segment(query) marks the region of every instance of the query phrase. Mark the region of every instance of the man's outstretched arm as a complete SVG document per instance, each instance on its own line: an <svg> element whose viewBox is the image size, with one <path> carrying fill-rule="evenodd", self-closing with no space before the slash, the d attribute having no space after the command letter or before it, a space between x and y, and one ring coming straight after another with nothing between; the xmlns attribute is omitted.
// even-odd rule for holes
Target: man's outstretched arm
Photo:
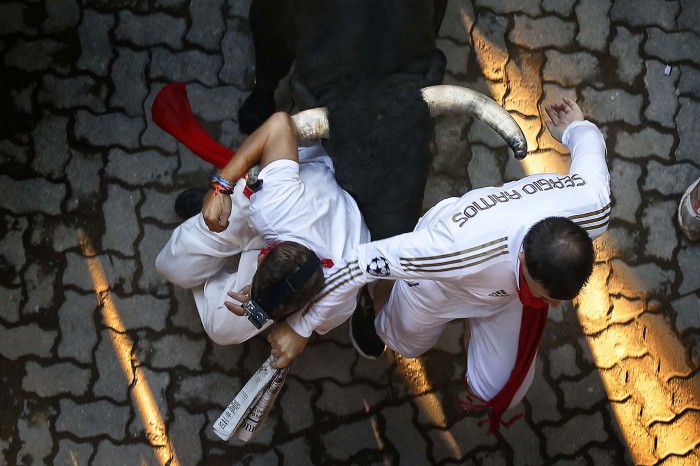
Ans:
<svg viewBox="0 0 700 466"><path fill-rule="evenodd" d="M219 173L221 177L233 184L246 173L248 169L257 164L263 167L276 160L287 159L298 161L298 149L296 128L292 119L287 113L279 112L274 114L244 141L233 158ZM202 211L206 225L211 231L218 232L224 231L228 226L228 220L231 210L231 200L229 195L220 195L215 191L209 191L204 199Z"/></svg>

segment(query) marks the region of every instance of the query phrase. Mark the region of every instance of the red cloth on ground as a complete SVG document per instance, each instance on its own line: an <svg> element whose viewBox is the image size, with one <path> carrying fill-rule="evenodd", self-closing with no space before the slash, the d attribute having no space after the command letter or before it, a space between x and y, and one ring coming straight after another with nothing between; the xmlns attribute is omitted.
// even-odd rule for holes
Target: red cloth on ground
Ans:
<svg viewBox="0 0 700 466"><path fill-rule="evenodd" d="M519 279L520 287L518 295L523 307L516 360L510 376L503 388L490 400L483 404L490 408L489 416L489 433L497 432L502 422L501 418L510 405L516 393L521 386L535 358L542 336L548 313L548 303L534 296L529 289L524 277L521 264L519 271ZM468 407L472 403L462 403Z"/></svg>
<svg viewBox="0 0 700 466"><path fill-rule="evenodd" d="M171 83L162 88L156 97L151 108L153 121L161 128L181 142L202 159L221 169L227 164L235 152L214 140L197 121L192 111L185 89L185 83Z"/></svg>

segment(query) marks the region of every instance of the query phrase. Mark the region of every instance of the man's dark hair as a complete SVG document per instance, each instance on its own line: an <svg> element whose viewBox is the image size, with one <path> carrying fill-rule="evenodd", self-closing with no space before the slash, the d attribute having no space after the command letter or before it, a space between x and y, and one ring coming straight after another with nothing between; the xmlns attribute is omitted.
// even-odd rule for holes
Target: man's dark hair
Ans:
<svg viewBox="0 0 700 466"><path fill-rule="evenodd" d="M259 299L276 286L284 282L307 261L309 257L315 253L308 248L298 243L290 241L284 241L273 248L267 253L259 265L251 283L251 298ZM324 276L320 264L301 289L295 292L276 308L268 311L271 319L277 321L298 310L312 299L320 290L324 283Z"/></svg>
<svg viewBox="0 0 700 466"><path fill-rule="evenodd" d="M567 300L572 299L577 295L592 273L594 260L594 252L592 242L586 231L567 218L559 217L550 217L540 221L531 227L525 237L523 244L523 251L525 262L529 275L547 290L549 297L560 300Z"/></svg>

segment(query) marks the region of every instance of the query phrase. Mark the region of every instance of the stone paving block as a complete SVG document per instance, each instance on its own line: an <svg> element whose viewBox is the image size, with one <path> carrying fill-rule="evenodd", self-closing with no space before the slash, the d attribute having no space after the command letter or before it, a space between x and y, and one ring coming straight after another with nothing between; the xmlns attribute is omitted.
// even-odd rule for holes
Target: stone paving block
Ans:
<svg viewBox="0 0 700 466"><path fill-rule="evenodd" d="M389 398L390 393L385 389L376 389L371 386L359 383L356 383L351 386L342 386L332 381L324 381L321 385L320 395L314 405L315 411L317 410L332 415L345 417L350 415L365 412L366 408L371 408L375 406L379 403Z"/></svg>
<svg viewBox="0 0 700 466"><path fill-rule="evenodd" d="M609 12L612 4L611 0L581 0L575 9L579 30L577 37L576 35L577 42L585 48L600 52L604 52L607 47L608 38L610 33L610 27Z"/></svg>
<svg viewBox="0 0 700 466"><path fill-rule="evenodd" d="M229 374L218 373L213 371L209 371L201 375L187 375L173 381L174 387L173 397L176 402L180 404L184 404L191 409L201 406L210 406L213 404L221 407L219 414L231 401L252 375L245 377L245 380L241 380L240 374L231 373Z"/></svg>
<svg viewBox="0 0 700 466"><path fill-rule="evenodd" d="M559 386L563 393L564 403L565 408L571 410L581 409L590 410L596 405L607 399L607 393L603 384L598 370L594 370L580 380L572 381L562 381Z"/></svg>
<svg viewBox="0 0 700 466"><path fill-rule="evenodd" d="M469 33L476 17L473 6L471 2L447 2L444 18L439 30L438 37L446 37L459 44L468 44L470 41Z"/></svg>
<svg viewBox="0 0 700 466"><path fill-rule="evenodd" d="M87 107L94 112L104 112L106 108L105 104L107 92L107 87L101 82L96 81L93 77L85 75L81 75L66 77L60 77L49 74L47 74L42 77L41 85L38 92L38 99L39 103L50 105L58 109L74 109L82 107Z"/></svg>
<svg viewBox="0 0 700 466"><path fill-rule="evenodd" d="M129 406L118 406L108 401L103 400L86 403L77 403L70 399L63 398L59 403L59 413L55 423L56 432L65 432L77 437L92 437L100 435L105 435L115 440L124 440L126 424L129 418Z"/></svg>
<svg viewBox="0 0 700 466"><path fill-rule="evenodd" d="M655 257L665 260L671 260L673 255L674 250L678 245L678 240L676 234L676 227L674 223L678 207L677 201L672 201L658 202L649 205L643 210L642 217L642 222L648 233L647 240L645 246L645 252L648 256Z"/></svg>
<svg viewBox="0 0 700 466"><path fill-rule="evenodd" d="M644 62L640 56L640 47L642 40L642 36L631 32L627 28L620 26L616 26L609 47L610 54L617 60L617 71L616 76L619 81L623 83L631 83L641 74Z"/></svg>
<svg viewBox="0 0 700 466"><path fill-rule="evenodd" d="M697 295L691 294L671 302L672 307L676 315L675 322L675 326L678 332L682 333L688 330L700 329L700 315L697 311L700 307L700 299Z"/></svg>
<svg viewBox="0 0 700 466"><path fill-rule="evenodd" d="M574 10L574 6L577 0L542 0L542 8L545 12L558 14L559 16L569 17Z"/></svg>
<svg viewBox="0 0 700 466"><path fill-rule="evenodd" d="M21 2L14 1L10 1L3 4L3 14L0 20L0 36L5 36L21 32L27 34L35 34L36 30L28 25L25 20L25 16L27 13L27 6Z"/></svg>
<svg viewBox="0 0 700 466"><path fill-rule="evenodd" d="M421 459L427 463L428 461L427 455L428 447L427 443L418 430L412 427L413 410L407 402L397 407L387 408L381 411L381 415L385 420L386 424L385 431L388 440L398 453L398 459L400 463L420 463Z"/></svg>
<svg viewBox="0 0 700 466"><path fill-rule="evenodd" d="M311 427L314 425L314 404L309 402L313 397L316 391L308 385L300 383L296 377L292 377L293 372L287 377L282 393L278 397L277 401L281 415L282 421L289 432L293 434Z"/></svg>
<svg viewBox="0 0 700 466"><path fill-rule="evenodd" d="M607 285L611 272L611 267L609 263L595 263L591 276L579 294L578 299L578 308L577 313L583 332L587 334L593 334L598 332L607 325L607 319L609 311L611 307L611 299L607 292Z"/></svg>
<svg viewBox="0 0 700 466"><path fill-rule="evenodd" d="M194 340L183 335L176 335L170 334L159 338L148 345L140 344L139 348L142 353L146 350L149 354L144 354L140 359L147 362L150 366L155 368L168 369L183 366L189 369L196 370L201 370L201 363L205 351L206 341L202 339ZM182 351L181 348L187 348L187 351Z"/></svg>
<svg viewBox="0 0 700 466"><path fill-rule="evenodd" d="M41 174L50 178L58 178L63 176L63 169L67 163L70 155L68 143L66 135L67 129L68 119L49 112L43 112L42 118L39 121L32 132L33 145L35 156L32 162L32 168Z"/></svg>
<svg viewBox="0 0 700 466"><path fill-rule="evenodd" d="M145 72L149 57L146 51L140 52L136 52L126 48L118 48L116 58L113 65L111 74L114 87L114 91L110 97L110 109L122 109L130 116L140 116L143 112L143 103L148 94L148 89L145 84L146 80ZM159 34L166 37L170 34Z"/></svg>
<svg viewBox="0 0 700 466"><path fill-rule="evenodd" d="M151 52L151 62L149 72L149 79L162 79L168 82L188 82L193 81L202 83L206 86L213 87L217 86L218 82L217 78L218 72L222 64L221 59L218 55L212 55L201 52L197 50L188 50L181 52L172 52L166 49L159 47L154 47Z"/></svg>
<svg viewBox="0 0 700 466"><path fill-rule="evenodd" d="M94 356L97 378L93 386L92 391L96 397L107 397L118 403L122 403L128 400L129 387L133 381L134 375L131 363L125 369L121 362L126 358L130 361L133 344L125 337L110 329L101 330L100 339Z"/></svg>
<svg viewBox="0 0 700 466"><path fill-rule="evenodd" d="M634 230L626 226L615 226L609 228L607 232L596 240L594 244L597 260L602 261L606 261L615 258L627 258L631 260L636 260L638 255L637 250L641 244L640 235L638 230Z"/></svg>
<svg viewBox="0 0 700 466"><path fill-rule="evenodd" d="M536 0L527 0L515 3L499 1L497 0L476 0L473 4L477 7L483 7L488 9L495 13L505 14L512 13L523 13L532 16L538 16L540 12L540 1Z"/></svg>
<svg viewBox="0 0 700 466"><path fill-rule="evenodd" d="M525 397L525 402L535 409L530 410L532 422L538 424L544 421L559 421L562 415L557 408L557 394L543 375L544 370L544 366L541 355L536 356L535 373L532 384Z"/></svg>
<svg viewBox="0 0 700 466"><path fill-rule="evenodd" d="M582 102L580 102L581 107L588 118L600 123L606 123L622 121L631 125L639 125L643 101L642 96L629 93L621 89L599 90L587 87L582 90Z"/></svg>
<svg viewBox="0 0 700 466"><path fill-rule="evenodd" d="M659 423L653 425L650 429L656 440L656 453L661 458L665 458L671 454L680 455L684 455L697 450L697 437L692 435L688 435L689 432L693 432L700 421L700 412L696 411L688 411L680 415L673 424Z"/></svg>
<svg viewBox="0 0 700 466"><path fill-rule="evenodd" d="M645 42L644 48L644 52L652 57L660 60L665 63L671 64L682 61L688 61L692 62L697 61L697 51L700 46L700 37L691 32L666 32L657 28L652 27L648 29L648 38Z"/></svg>
<svg viewBox="0 0 700 466"><path fill-rule="evenodd" d="M107 255L95 256L95 258L100 268L103 270L111 289L116 289L127 294L132 292L132 286L131 281L137 268L134 260L130 259L121 259L115 256ZM65 255L67 263L63 276L63 285L72 285L84 291L94 291L94 285L88 269L88 265L87 258L80 254L70 252Z"/></svg>
<svg viewBox="0 0 700 466"><path fill-rule="evenodd" d="M182 49L183 44L182 39L187 27L187 22L185 18L177 18L165 13L156 12L145 15L135 15L131 12L127 10L121 10L118 14L118 23L114 31L115 39L128 42L139 48L147 49L154 46L161 45L165 45L177 50Z"/></svg>
<svg viewBox="0 0 700 466"><path fill-rule="evenodd" d="M172 185L172 178L177 166L177 158L172 156L164 155L154 150L144 150L134 153L128 153L120 149L117 148L110 150L105 171L108 176L113 177L126 183L130 186L137 187L144 184Z"/></svg>
<svg viewBox="0 0 700 466"><path fill-rule="evenodd" d="M215 169L211 164L198 157L182 144L177 144L178 157L180 164L176 173L178 181L186 180L190 184L186 187L195 186L201 186L207 183L208 177Z"/></svg>
<svg viewBox="0 0 700 466"><path fill-rule="evenodd" d="M656 294L664 294L668 292L671 284L674 280L675 274L672 270L666 270L653 263L646 263L635 266L631 266L618 259L615 259L611 261L612 267L612 272L611 279L608 290L609 293L614 294L619 293L629 298L648 296Z"/></svg>
<svg viewBox="0 0 700 466"><path fill-rule="evenodd" d="M700 170L691 164L687 163L675 163L668 165L659 163L652 160L646 164L648 174L644 180L643 187L643 191L657 191L663 195L672 196L680 196L686 190L688 186L700 176Z"/></svg>
<svg viewBox="0 0 700 466"><path fill-rule="evenodd" d="M648 127L644 127L641 131L634 133L630 133L624 130L617 132L615 143L615 154L630 159L637 159L645 157L655 157L670 161L672 154L672 148L674 144L674 135L663 133L655 129Z"/></svg>
<svg viewBox="0 0 700 466"><path fill-rule="evenodd" d="M525 134L528 150L529 152L537 149L537 137L541 132L543 128L543 124L539 116L535 117L531 116L523 116L518 113L512 113L513 118L523 131ZM552 153L548 154L538 154L539 159L544 159L550 156L554 159L558 159L560 154ZM552 171L557 171L546 163L543 166L543 172ZM513 158L512 151L508 150L508 156ZM560 165L555 162L555 166Z"/></svg>
<svg viewBox="0 0 700 466"><path fill-rule="evenodd" d="M502 80L504 77L505 68L509 58L505 36L508 29L508 22L506 18L495 15L489 12L485 12L476 16L476 23L472 31L473 49L482 73L485 78L491 80Z"/></svg>
<svg viewBox="0 0 700 466"><path fill-rule="evenodd" d="M700 102L694 99L680 98L680 110L676 118L676 123L680 140L679 144L676 150L676 156L679 161L691 161L697 165L700 164L700 155L696 149L700 143L700 133L696 130L700 124ZM684 185L688 186L689 182Z"/></svg>
<svg viewBox="0 0 700 466"><path fill-rule="evenodd" d="M465 322L461 319L457 319L449 322L436 344L431 348L434 350L440 350L455 355L459 355L465 352L461 341L464 335L464 328Z"/></svg>
<svg viewBox="0 0 700 466"><path fill-rule="evenodd" d="M206 0L190 3L189 12L189 17L191 20L188 31L186 35L186 40L200 45L209 50L216 50L218 47L225 29L225 24L222 15L223 0Z"/></svg>
<svg viewBox="0 0 700 466"><path fill-rule="evenodd" d="M80 204L84 204L93 205L99 196L100 184L100 170L105 166L102 157L99 153L94 153L88 154L71 150L71 158L65 169L66 174L71 193L69 198L68 205L68 210L74 210L78 208Z"/></svg>
<svg viewBox="0 0 700 466"><path fill-rule="evenodd" d="M171 307L169 312L171 323L177 327L185 329L191 333L202 337L206 337L191 291L178 287L174 287L175 306ZM226 348L214 344L212 354L216 354L216 349L221 348ZM226 357L231 357L229 352Z"/></svg>
<svg viewBox="0 0 700 466"><path fill-rule="evenodd" d="M473 156L468 166L468 174L473 189L488 186L494 186L503 184L503 177L499 166L500 158L498 152L481 145L472 145L472 150Z"/></svg>
<svg viewBox="0 0 700 466"><path fill-rule="evenodd" d="M517 180L521 179L526 176L526 172L524 171L523 164L512 156L508 150L509 153L506 159L506 163L504 173L504 182L508 182Z"/></svg>
<svg viewBox="0 0 700 466"><path fill-rule="evenodd" d="M159 148L166 154L176 154L178 144L176 139L160 128L152 121L151 106L157 94L162 88L164 84L149 82L149 93L143 105L143 114L146 115L146 128L141 137L141 144L142 148Z"/></svg>
<svg viewBox="0 0 700 466"><path fill-rule="evenodd" d="M487 435L487 426L478 427L481 418L468 416L455 423L452 427L447 430L437 429L432 429L428 431L428 437L432 444L432 448L429 452L429 462L433 464L447 460L458 461L468 453L478 447L482 448L492 446L496 443L495 436Z"/></svg>
<svg viewBox="0 0 700 466"><path fill-rule="evenodd" d="M109 71L109 67L113 59L113 50L110 40L110 36L115 24L115 19L113 15L109 14L102 14L90 9L83 10L82 20L78 28L78 34L80 42L81 55L77 62L78 69L89 71L99 76L108 76Z"/></svg>
<svg viewBox="0 0 700 466"><path fill-rule="evenodd" d="M586 52L566 53L562 53L556 50L546 50L545 55L546 59L542 75L545 81L552 81L565 86L578 86L583 82L594 82L598 80L600 76L599 63L598 59L593 55Z"/></svg>
<svg viewBox="0 0 700 466"><path fill-rule="evenodd" d="M22 165L26 163L29 157L28 153L31 148L27 145L19 145L12 141L8 140L0 140L0 164L8 162L15 162Z"/></svg>
<svg viewBox="0 0 700 466"><path fill-rule="evenodd" d="M315 379L328 378L340 384L347 384L351 382L352 378L350 371L352 363L355 358L354 351L347 351L330 342L319 342L309 345L303 353L296 359L293 367L294 373L304 380L308 377Z"/></svg>
<svg viewBox="0 0 700 466"><path fill-rule="evenodd" d="M542 429L545 439L545 450L550 457L562 454L567 455L572 455L578 452L587 444L591 442L604 442L608 436L605 431L603 418L599 411L589 415L585 414L580 414L573 417L560 426L555 427L545 427Z"/></svg>
<svg viewBox="0 0 700 466"><path fill-rule="evenodd" d="M39 72L46 71L53 63L53 56L65 48L66 44L49 39L26 41L20 38L5 53L4 61L7 66L15 67L28 72Z"/></svg>
<svg viewBox="0 0 700 466"><path fill-rule="evenodd" d="M679 106L677 86L680 74L678 68L673 67L669 76L665 72L666 64L653 60L645 61L646 67L646 72L644 80L647 91L649 95L649 104L646 106L644 114L646 118L663 126L669 128L675 128L674 118Z"/></svg>
<svg viewBox="0 0 700 466"><path fill-rule="evenodd" d="M18 421L16 429L22 446L20 450L17 454L17 464L30 464L35 465L42 464L49 465L44 459L51 454L52 446L51 418L55 416L56 412L52 407L40 406L25 400L24 410Z"/></svg>
<svg viewBox="0 0 700 466"><path fill-rule="evenodd" d="M691 66L681 65L678 67L680 71L679 73L680 77L678 84L678 93L681 94L696 95L694 96L700 95L700 69L697 69Z"/></svg>
<svg viewBox="0 0 700 466"><path fill-rule="evenodd" d="M545 16L534 18L520 14L515 14L513 18L513 26L508 35L509 40L515 44L528 49L538 49L550 47L565 47L572 43L575 36L576 28L574 23L565 21L555 16Z"/></svg>
<svg viewBox="0 0 700 466"><path fill-rule="evenodd" d="M610 324L626 324L640 317L642 313L646 310L645 305L643 300L631 300L622 296L620 297L612 297L611 300L613 302L612 309L609 319Z"/></svg>
<svg viewBox="0 0 700 466"><path fill-rule="evenodd" d="M455 156L455 151L460 149L463 151L472 144L481 144L493 149L502 149L507 147L505 142L498 133L489 126L480 121L475 120L468 126L467 142L464 141L461 132L464 130L457 127L448 128L450 132L449 145L436 139L438 146L435 152L434 161L444 157L444 164L458 164L460 168L464 167L461 158ZM450 153L450 146L453 146L451 156L446 156L445 152Z"/></svg>
<svg viewBox="0 0 700 466"><path fill-rule="evenodd" d="M83 110L78 110L76 114L75 125L73 129L76 138L81 139L93 146L98 148L114 146L132 149L140 149L139 137L144 128L144 123L142 118L132 118L120 112L113 112L101 114L96 114Z"/></svg>
<svg viewBox="0 0 700 466"><path fill-rule="evenodd" d="M121 323L126 330L133 329L146 328L157 331L161 331L165 329L166 321L169 310L168 302L164 300L160 300L150 295L133 295L126 297L121 297L113 294L112 297L115 309L119 315Z"/></svg>
<svg viewBox="0 0 700 466"><path fill-rule="evenodd" d="M450 40L446 39L438 39L436 42L436 46L444 53L447 59L447 66L446 73L456 77L466 75L468 72L468 63L471 52L471 48L469 45L461 44L456 44Z"/></svg>
<svg viewBox="0 0 700 466"><path fill-rule="evenodd" d="M630 324L628 325L613 325L596 335L589 336L596 363L599 368L610 368L624 360L640 358L650 353L646 342L638 326Z"/></svg>
<svg viewBox="0 0 700 466"><path fill-rule="evenodd" d="M157 294L166 294L167 290L163 291L168 281L155 270L155 261L157 254L167 241L171 234L170 229L163 229L150 225L144 225L143 230L143 236L138 245L139 256L142 265L140 276L138 280L138 285L141 290L151 291Z"/></svg>
<svg viewBox="0 0 700 466"><path fill-rule="evenodd" d="M55 33L64 31L68 29L73 29L80 22L80 9L77 0L57 0L48 2L44 5L46 10L47 17L42 23L41 28L44 32L51 33Z"/></svg>
<svg viewBox="0 0 700 466"><path fill-rule="evenodd" d="M91 464L95 466L109 466L114 464L115 458L118 458L120 463L124 464L137 465L147 464L155 459L160 458L155 449L163 447L153 447L145 443L127 444L114 445L110 440L101 440L97 446L95 455Z"/></svg>
<svg viewBox="0 0 700 466"><path fill-rule="evenodd" d="M470 135L468 141L464 141L464 132L466 127L466 123L463 117L455 115L449 115L447 116L441 116L435 119L435 132L434 147L432 151L434 155L431 164L431 172L434 174L453 175L466 174L466 166L470 153L470 145L477 141L477 140L482 133L487 137L492 136L485 131L479 132L473 139ZM492 140L498 145L498 140L503 140L495 132L489 128L493 134ZM471 127L478 126L487 126L473 123Z"/></svg>
<svg viewBox="0 0 700 466"><path fill-rule="evenodd" d="M639 189L639 185L642 171L639 165L619 159L614 159L611 163L610 177L613 206L611 213L612 218L617 218L628 222L633 225L636 224L636 213L640 208L642 200Z"/></svg>
<svg viewBox="0 0 700 466"><path fill-rule="evenodd" d="M211 90L196 83L187 85L187 94L194 112L200 120L215 122L227 119L237 119L237 110L242 105L245 94L233 86L217 86Z"/></svg>
<svg viewBox="0 0 700 466"><path fill-rule="evenodd" d="M4 325L0 324L0 355L10 360L29 355L46 358L51 357L51 350L55 342L57 336L57 332L52 330L44 330L35 323L15 327L7 329Z"/></svg>
<svg viewBox="0 0 700 466"><path fill-rule="evenodd" d="M681 295L697 290L698 286L698 277L700 277L700 249L684 241L683 240L682 246L678 253L677 260L681 270L682 270L682 280L678 290Z"/></svg>
<svg viewBox="0 0 700 466"><path fill-rule="evenodd" d="M166 446L166 438L160 435L155 427L162 424L167 425L169 418L166 394L170 381L170 374L166 372L156 372L146 367L140 366L135 371L135 381L130 390L131 405L135 407L135 415L129 423L128 428L129 435L133 438L143 436L149 439L149 443L154 446ZM157 414L141 407L146 395L153 398L153 402L158 410ZM145 426L149 426L150 433Z"/></svg>
<svg viewBox="0 0 700 466"><path fill-rule="evenodd" d="M450 177L443 175L429 177L426 187L423 202L423 211L426 211L447 197L460 196L467 192L470 188L466 175L464 180L456 181Z"/></svg>
<svg viewBox="0 0 700 466"><path fill-rule="evenodd" d="M176 406L173 411L173 420L170 424L168 430L168 437L178 459L181 464L197 464L202 461L203 457L202 444L198 433L205 428L205 416L201 414L191 414L185 409Z"/></svg>
<svg viewBox="0 0 700 466"><path fill-rule="evenodd" d="M610 12L611 19L615 22L619 22L628 26L650 26L655 25L667 30L675 30L675 20L679 11L679 7L678 2L665 2L661 3L653 0L643 0L639 1L631 0L616 0Z"/></svg>
<svg viewBox="0 0 700 466"><path fill-rule="evenodd" d="M283 460L283 464L300 465L307 463L312 456L311 446L305 437L300 437L276 446L276 447L281 453Z"/></svg>
<svg viewBox="0 0 700 466"><path fill-rule="evenodd" d="M110 184L107 188L107 198L102 206L105 225L105 233L102 239L102 250L116 251L130 257L134 257L134 244L140 232L136 211L137 206L141 201L141 195L139 191L127 190L115 184Z"/></svg>
<svg viewBox="0 0 700 466"><path fill-rule="evenodd" d="M98 303L95 294L81 295L69 290L64 291L65 301L58 311L60 334L61 339L58 345L57 351L58 357L75 359L79 362L87 364L92 362L92 352L97 341L96 331L93 317Z"/></svg>
<svg viewBox="0 0 700 466"><path fill-rule="evenodd" d="M5 175L0 175L0 207L18 215L41 212L51 215L57 215L61 212L60 205L66 194L66 188L64 184L60 183L54 183L42 178L34 178L17 181Z"/></svg>
<svg viewBox="0 0 700 466"><path fill-rule="evenodd" d="M571 344L564 344L564 345L551 349L548 354L549 366L549 374L552 379L556 380L563 376L570 377L580 374L580 370L576 364L576 350Z"/></svg>
<svg viewBox="0 0 700 466"><path fill-rule="evenodd" d="M58 442L58 451L56 455L53 459L53 464L56 466L86 466L90 463L88 461L93 453L93 446L89 443L76 443L69 439L65 439Z"/></svg>
<svg viewBox="0 0 700 466"><path fill-rule="evenodd" d="M254 72L254 50L251 36L247 29L247 25L239 19L226 20L226 30L220 45L223 58L223 64L218 76L221 81L227 84L233 85L240 89L247 89L253 86L255 77Z"/></svg>
<svg viewBox="0 0 700 466"><path fill-rule="evenodd" d="M49 309L54 302L54 298L57 270L49 264L43 264L31 263L24 271L22 276L24 285L28 298L23 304L21 310L22 316L28 316L38 314Z"/></svg>
<svg viewBox="0 0 700 466"><path fill-rule="evenodd" d="M26 261L26 255L23 243L23 236L28 226L28 222L26 218L21 217L19 218L3 215L2 220L3 229L0 232L0 267L3 277L3 282L10 282L14 284L19 284L20 272Z"/></svg>
<svg viewBox="0 0 700 466"><path fill-rule="evenodd" d="M256 430L255 434L250 441L250 444L254 446L263 447L266 449L273 444L273 439L274 435L277 430L278 416L276 412L272 411L265 420L265 422ZM265 465L265 462L259 464Z"/></svg>
<svg viewBox="0 0 700 466"><path fill-rule="evenodd" d="M30 81L26 87L12 89L9 93L11 96L16 110L22 112L29 114L33 113L34 103L32 97L37 86L38 81Z"/></svg>
<svg viewBox="0 0 700 466"><path fill-rule="evenodd" d="M512 466L524 466L538 464L545 464L538 448L534 448L541 443L535 431L529 423L524 419L519 419L512 424L507 428L499 430L506 442L511 448L513 452ZM527 444L532 447L525 447Z"/></svg>
<svg viewBox="0 0 700 466"><path fill-rule="evenodd" d="M627 444L628 450L634 451L634 462L629 462L629 464L655 464L659 461L655 454L653 446L653 439L645 429L637 422L637 414L640 406L631 400L624 403L611 403L615 412L615 418L620 419L625 423L622 427L624 435L620 436L621 441Z"/></svg>
<svg viewBox="0 0 700 466"><path fill-rule="evenodd" d="M173 226L174 227L183 222L175 212L174 206L176 197L182 191L169 189L167 192L161 192L152 188L143 188L144 196L144 201L139 210L140 219L147 219L154 220L161 223Z"/></svg>
<svg viewBox="0 0 700 466"><path fill-rule="evenodd" d="M697 34L700 34L700 25L697 20L700 16L700 4L692 0L680 0L680 13L677 19L679 29L689 29L693 31Z"/></svg>
<svg viewBox="0 0 700 466"><path fill-rule="evenodd" d="M413 398L412 402L416 407L417 414L416 419L418 426L428 426L446 429L448 425L446 414L446 409L450 409L446 404L443 393L439 391L435 391L419 395Z"/></svg>
<svg viewBox="0 0 700 466"><path fill-rule="evenodd" d="M0 285L0 302L4 303L0 308L0 319L10 323L17 323L20 317L19 308L22 297L22 290L19 288L6 288Z"/></svg>
<svg viewBox="0 0 700 466"><path fill-rule="evenodd" d="M373 431L371 420L368 418L338 426L331 430L321 434L321 441L325 451L332 452L332 457L337 461L345 461L362 449L377 449L377 440Z"/></svg>
<svg viewBox="0 0 700 466"><path fill-rule="evenodd" d="M521 115L530 116L539 116L539 112L537 104L539 100L541 92L541 81L539 78L542 73L542 68L544 61L544 55L541 53L534 53L526 51L522 51L513 59L508 62L506 66L506 73L511 88L505 97L503 106L510 111L514 111Z"/></svg>
<svg viewBox="0 0 700 466"><path fill-rule="evenodd" d="M43 366L33 361L29 361L25 366L26 374L23 379L22 384L23 389L44 398L51 397L61 394L69 394L78 397L86 393L89 389L88 385L91 375L90 369L81 368L72 363L53 363L48 366Z"/></svg>

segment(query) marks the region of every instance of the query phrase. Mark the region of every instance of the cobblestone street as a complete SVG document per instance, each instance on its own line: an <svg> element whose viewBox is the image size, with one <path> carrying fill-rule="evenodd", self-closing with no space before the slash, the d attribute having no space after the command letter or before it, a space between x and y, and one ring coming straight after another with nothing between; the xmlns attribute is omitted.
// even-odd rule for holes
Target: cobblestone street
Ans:
<svg viewBox="0 0 700 466"><path fill-rule="evenodd" d="M460 412L465 359L462 322L453 322L433 350L414 360L387 351L377 362L359 358L350 341L347 322L325 335L312 337L308 349L291 365L285 386L263 428L246 444L218 439L210 426L269 354L269 344L261 336L238 346L217 346L204 333L191 293L169 283L154 270L155 257L179 222L173 207L177 194L192 186L204 187L212 168L152 123L150 109L157 92L170 82L185 82L194 113L217 140L235 149L244 139L238 129L237 112L254 82L254 51L247 20L251 0L7 0L0 7L0 464L15 465L445 465L700 465L700 243L689 243L677 230L676 210L682 193L700 174L700 0L450 0L437 44L448 56L445 83L469 87L491 96L514 116L527 136L530 153L523 163L516 161L501 138L481 122L459 116L439 117L424 208L473 188L499 184L542 171L568 172L568 157L542 124L543 105L565 96L577 99L587 118L599 125L606 137L614 202L609 231L596 242L597 261L592 279L577 299L551 311L537 360L535 380L523 403L504 416L525 415L497 435L488 435L483 416ZM294 104L284 87L278 91L279 108L294 113Z"/></svg>

